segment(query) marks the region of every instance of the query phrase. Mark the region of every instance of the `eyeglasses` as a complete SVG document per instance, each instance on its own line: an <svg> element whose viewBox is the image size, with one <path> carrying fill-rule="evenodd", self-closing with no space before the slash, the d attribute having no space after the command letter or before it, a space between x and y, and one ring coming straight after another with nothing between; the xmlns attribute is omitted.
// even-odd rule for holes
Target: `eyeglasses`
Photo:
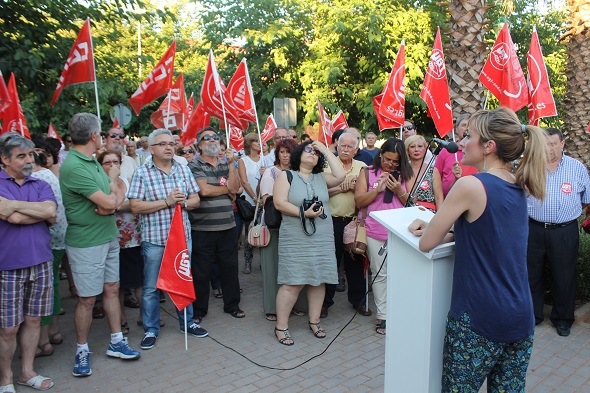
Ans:
<svg viewBox="0 0 590 393"><path fill-rule="evenodd" d="M166 146L174 148L175 147L175 143L173 142L159 142L161 143L152 144L152 146L166 147Z"/></svg>
<svg viewBox="0 0 590 393"><path fill-rule="evenodd" d="M313 154L317 156L320 156L321 153L317 150L312 148L312 147L308 145L304 149L305 152L308 153Z"/></svg>
<svg viewBox="0 0 590 393"><path fill-rule="evenodd" d="M202 141L218 140L220 139L219 135L215 134L211 135L212 134L208 134L201 137L198 142L199 143Z"/></svg>
<svg viewBox="0 0 590 393"><path fill-rule="evenodd" d="M72 142L71 138L70 140L64 140L64 143L72 143Z"/></svg>
<svg viewBox="0 0 590 393"><path fill-rule="evenodd" d="M123 139L127 136L125 134L111 133L107 135L109 136L108 137L112 138L116 138L118 137L119 139Z"/></svg>
<svg viewBox="0 0 590 393"><path fill-rule="evenodd" d="M181 152L183 155L188 154L193 154L196 152L192 149L187 149L189 150L182 150Z"/></svg>
<svg viewBox="0 0 590 393"><path fill-rule="evenodd" d="M121 162L117 160L112 160L114 161L103 161L102 165L108 165L106 166L116 165L120 165L121 163Z"/></svg>
<svg viewBox="0 0 590 393"><path fill-rule="evenodd" d="M409 126L405 126L401 129L403 129L403 131L414 130L415 128L415 126L413 125L407 125Z"/></svg>
<svg viewBox="0 0 590 393"><path fill-rule="evenodd" d="M298 138L295 134L294 136L276 136L275 139L279 140L293 138L293 139L297 139Z"/></svg>

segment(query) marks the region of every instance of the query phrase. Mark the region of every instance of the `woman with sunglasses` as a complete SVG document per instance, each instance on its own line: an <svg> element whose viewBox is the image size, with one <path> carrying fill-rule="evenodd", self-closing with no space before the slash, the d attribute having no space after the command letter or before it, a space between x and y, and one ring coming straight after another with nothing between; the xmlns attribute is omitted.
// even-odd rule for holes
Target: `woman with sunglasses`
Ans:
<svg viewBox="0 0 590 393"><path fill-rule="evenodd" d="M177 155L180 156L184 157L187 161L187 162L191 162L195 157L196 149L194 146L195 145L191 145L187 147L181 147L177 148Z"/></svg>
<svg viewBox="0 0 590 393"><path fill-rule="evenodd" d="M527 368L532 351L535 321L527 271L527 245L529 225L527 207L527 193L541 200L545 195L546 171L546 133L538 127L522 125L513 110L502 107L496 110L476 112L469 121L468 130L460 143L464 153L462 163L476 167L480 173L458 179L451 189L443 205L429 223L417 219L409 227L409 231L420 237L419 250L426 252L454 236L456 241L451 304L447 319L443 350L442 392L477 392L487 378L487 392L524 392ZM514 160L520 160L515 171L512 164Z"/></svg>
<svg viewBox="0 0 590 393"><path fill-rule="evenodd" d="M375 330L379 334L386 335L386 294L387 272L384 257L379 255L379 251L387 239L388 233L387 229L370 216L370 212L390 209L403 208L409 196L406 183L413 177L413 171L407 156L404 144L401 140L394 138L389 138L382 146L379 154L375 158L372 166L362 169L358 177L355 192L355 199L356 207L360 210L366 207L360 214L366 215L365 219L367 238L367 252L372 272L375 278L372 286L374 298L377 310L377 322Z"/></svg>
<svg viewBox="0 0 590 393"><path fill-rule="evenodd" d="M291 152L291 170L281 172L276 179L273 189L273 198L276 209L282 212L282 221L279 232L279 262L277 283L281 284L276 299L277 321L275 327L275 334L279 342L284 345L293 345L294 341L290 335L288 319L300 291L306 286L308 302L309 328L316 338L325 338L326 334L320 323L320 315L325 293L325 283L338 284L338 276L335 255L333 228L328 203L328 188L338 185L345 179L345 172L337 157L330 152L326 146L316 141L308 141L297 146ZM333 173L322 172L327 162ZM287 173L291 175L290 182Z"/></svg>

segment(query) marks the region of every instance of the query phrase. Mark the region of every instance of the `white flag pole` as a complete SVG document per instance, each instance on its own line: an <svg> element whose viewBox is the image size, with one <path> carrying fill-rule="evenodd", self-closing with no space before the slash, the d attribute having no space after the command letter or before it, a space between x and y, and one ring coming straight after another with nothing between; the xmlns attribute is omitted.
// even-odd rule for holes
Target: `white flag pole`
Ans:
<svg viewBox="0 0 590 393"><path fill-rule="evenodd" d="M455 142L456 144L455 131L454 129L451 133L453 142ZM455 157L455 161L458 162L458 155L455 151L454 155Z"/></svg>
<svg viewBox="0 0 590 393"><path fill-rule="evenodd" d="M165 126L164 128L168 130L169 119L171 103L172 97L171 99L171 94L172 88L169 89L168 97L167 95L168 99L167 112Z"/></svg>
<svg viewBox="0 0 590 393"><path fill-rule="evenodd" d="M225 126L226 136L226 142L230 147L230 139L229 126L227 120L225 107L224 102L223 92L219 83L218 77L218 73L216 67L213 53L211 48L210 51L210 55L212 71L214 81L215 85L215 92L218 93L219 91L219 95L222 107L223 118Z"/></svg>
<svg viewBox="0 0 590 393"><path fill-rule="evenodd" d="M258 117L252 89L250 79L249 72L247 64L245 57L242 61L244 62L246 75L246 79L247 87L249 91L250 95L250 100L252 104L252 106L254 110L256 121L256 126L259 139L259 142L261 150L261 155L262 153L262 143L261 134L260 130Z"/></svg>
<svg viewBox="0 0 590 393"><path fill-rule="evenodd" d="M94 58L93 43L92 36L90 28L89 27L90 44L90 48L92 55L93 60L94 76L94 86L96 103L97 111L97 115L99 119L99 132L101 132L101 124L100 117L101 119L100 111L99 100L97 84L96 71L96 66ZM87 18L88 22L91 18Z"/></svg>
<svg viewBox="0 0 590 393"><path fill-rule="evenodd" d="M183 311L184 311L184 327L185 345L185 350L188 351L188 338L187 327L188 329L187 322L187 315L186 306Z"/></svg>

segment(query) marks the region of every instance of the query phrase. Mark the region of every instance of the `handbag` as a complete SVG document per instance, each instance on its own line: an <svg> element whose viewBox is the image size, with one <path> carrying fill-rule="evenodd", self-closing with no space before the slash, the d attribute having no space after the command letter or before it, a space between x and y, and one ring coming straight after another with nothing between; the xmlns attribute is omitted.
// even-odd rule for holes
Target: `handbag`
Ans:
<svg viewBox="0 0 590 393"><path fill-rule="evenodd" d="M282 219L282 213L275 208L274 201L272 194L266 198L264 205L264 222L267 227L271 229L277 229L280 227ZM291 185L293 176L291 171L286 171L287 179Z"/></svg>
<svg viewBox="0 0 590 393"><path fill-rule="evenodd" d="M247 242L253 247L266 247L270 240L270 233L268 229L263 223L257 222L260 217L257 213L261 210L259 208L260 192L257 197L257 202L253 219L248 229Z"/></svg>
<svg viewBox="0 0 590 393"><path fill-rule="evenodd" d="M365 221L367 210L366 206L359 214L359 218L357 221L355 237L353 245L351 248L351 251L356 254L365 254L367 249L367 237L366 230Z"/></svg>
<svg viewBox="0 0 590 393"><path fill-rule="evenodd" d="M236 198L235 202L237 207L238 213L244 222L248 222L252 221L255 215L255 207L248 202L242 194L240 197Z"/></svg>

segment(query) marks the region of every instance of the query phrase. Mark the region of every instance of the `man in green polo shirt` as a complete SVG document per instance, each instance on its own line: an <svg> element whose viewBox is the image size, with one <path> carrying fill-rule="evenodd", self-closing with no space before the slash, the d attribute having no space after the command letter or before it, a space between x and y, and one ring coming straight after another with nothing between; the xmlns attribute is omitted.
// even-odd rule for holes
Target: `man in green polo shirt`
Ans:
<svg viewBox="0 0 590 393"><path fill-rule="evenodd" d="M92 374L89 358L88 336L92 319L92 311L97 295L103 292L103 304L111 330L111 341L106 355L123 359L136 359L140 357L139 352L131 349L123 338L120 322L120 307L118 298L119 282L119 251L118 232L114 212L121 205L125 198L125 189L119 178L119 168L112 166L108 175L93 156L94 152L101 146L100 125L98 117L88 113L78 113L72 117L68 125L73 144L67 157L61 166L60 183L68 225L66 236L66 248L79 298L75 311L74 318L77 336L77 347L73 376L84 377Z"/></svg>

